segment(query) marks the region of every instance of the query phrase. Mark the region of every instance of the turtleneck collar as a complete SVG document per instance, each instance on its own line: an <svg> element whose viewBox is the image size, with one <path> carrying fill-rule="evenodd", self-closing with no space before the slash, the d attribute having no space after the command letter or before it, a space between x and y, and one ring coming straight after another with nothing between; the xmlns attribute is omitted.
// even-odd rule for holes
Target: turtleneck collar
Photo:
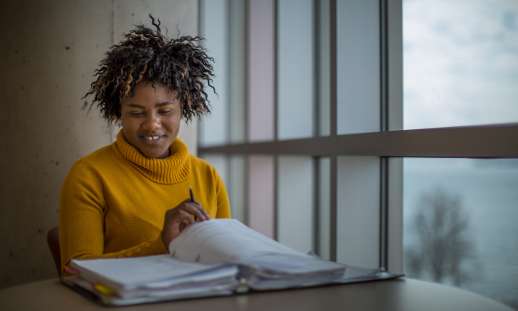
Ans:
<svg viewBox="0 0 518 311"><path fill-rule="evenodd" d="M163 158L148 158L144 156L134 147L126 141L121 130L118 134L114 145L121 155L132 164L135 168L152 181L162 184L175 184L185 181L190 173L190 156L186 144L177 137L170 148L171 154L169 157Z"/></svg>

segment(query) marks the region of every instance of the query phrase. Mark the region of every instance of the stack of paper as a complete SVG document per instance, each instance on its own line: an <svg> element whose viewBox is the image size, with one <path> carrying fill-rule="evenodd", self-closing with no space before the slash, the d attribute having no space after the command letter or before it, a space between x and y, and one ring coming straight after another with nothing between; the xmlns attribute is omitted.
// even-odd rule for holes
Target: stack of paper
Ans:
<svg viewBox="0 0 518 311"><path fill-rule="evenodd" d="M236 220L226 219L224 220L213 220L197 223L184 230L169 246L169 254L165 255L130 258L79 260L73 260L71 266L80 271L79 276L67 279L69 283L84 288L98 296L105 304L122 305L186 298L224 295L251 290L268 290L301 287L344 282L345 265L320 259L292 249L273 240L249 228Z"/></svg>

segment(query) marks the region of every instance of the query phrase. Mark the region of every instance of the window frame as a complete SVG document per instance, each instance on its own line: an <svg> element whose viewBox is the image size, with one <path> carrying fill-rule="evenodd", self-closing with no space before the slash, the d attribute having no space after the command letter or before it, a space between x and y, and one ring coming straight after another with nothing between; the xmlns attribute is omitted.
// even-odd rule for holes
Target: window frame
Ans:
<svg viewBox="0 0 518 311"><path fill-rule="evenodd" d="M402 66L403 62L402 35L402 0L379 0L380 38L380 130L376 132L348 134L337 134L337 112L337 61L336 0L328 0L329 16L330 107L329 135L320 136L319 109L315 108L314 136L307 138L279 140L277 133L277 113L274 112L274 137L270 140L250 142L247 129L249 115L243 116L246 121L245 128L245 142L206 146L198 146L199 155L249 156L262 155L272 156L274 160L274 176L278 176L277 157L283 155L311 156L313 160L315 217L313 243L318 250L319 241L319 213L318 209L319 195L318 182L320 166L319 159L330 158L330 259L336 260L337 252L337 156L361 156L378 157L380 161L380 222L379 269L403 273L402 170L402 157L472 158L518 158L518 143L511 143L518 141L518 123L510 123L402 130L403 114L402 108L403 92ZM278 230L276 190L274 190L274 236ZM320 21L319 1L315 0L313 4L316 24ZM250 16L250 0L245 5L247 24ZM245 181L248 177L249 163L245 159ZM273 16L276 21L275 9L277 1L273 0ZM277 67L277 60L274 52L274 72ZM247 99L244 110L246 115L249 110ZM278 177L274 177L274 189L277 188ZM318 93L315 97L315 107L318 107ZM277 36L273 36L275 52ZM315 54L318 58L319 51L315 47ZM274 33L278 32L274 21ZM275 112L278 104L274 99ZM315 36L315 42L319 42L319 38ZM318 72L318 62L314 62ZM248 88L245 93L249 94Z"/></svg>

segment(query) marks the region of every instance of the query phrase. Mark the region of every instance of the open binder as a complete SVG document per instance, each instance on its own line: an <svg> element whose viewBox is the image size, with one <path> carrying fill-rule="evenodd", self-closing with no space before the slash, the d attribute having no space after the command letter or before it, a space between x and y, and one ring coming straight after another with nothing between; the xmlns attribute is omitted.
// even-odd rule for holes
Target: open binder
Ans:
<svg viewBox="0 0 518 311"><path fill-rule="evenodd" d="M126 305L189 298L228 295L246 292L250 290L270 290L314 286L326 284L343 283L396 277L396 275L369 270L359 270L293 250L249 228L236 220L228 219L219 219L196 223L188 228L169 245L169 254L163 255L128 258L81 260L72 260L71 266L80 272L78 276L69 277L64 281L70 285L78 286L96 295L104 303L110 305Z"/></svg>

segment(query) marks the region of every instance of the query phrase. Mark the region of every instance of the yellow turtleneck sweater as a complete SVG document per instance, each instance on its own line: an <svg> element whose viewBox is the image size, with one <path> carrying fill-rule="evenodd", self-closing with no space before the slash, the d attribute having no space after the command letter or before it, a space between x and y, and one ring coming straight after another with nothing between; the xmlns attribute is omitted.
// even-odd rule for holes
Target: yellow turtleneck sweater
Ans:
<svg viewBox="0 0 518 311"><path fill-rule="evenodd" d="M211 218L230 218L230 209L227 193L223 182L213 167L206 162L190 154L185 144L178 138L171 146L171 156L163 159L153 159L144 157L137 149L127 143L120 132L115 142L81 159L74 164L65 180L61 194L59 227L62 269L72 259L127 257L157 254L168 252L160 239L165 212L189 198L189 187L193 190L194 197Z"/></svg>

